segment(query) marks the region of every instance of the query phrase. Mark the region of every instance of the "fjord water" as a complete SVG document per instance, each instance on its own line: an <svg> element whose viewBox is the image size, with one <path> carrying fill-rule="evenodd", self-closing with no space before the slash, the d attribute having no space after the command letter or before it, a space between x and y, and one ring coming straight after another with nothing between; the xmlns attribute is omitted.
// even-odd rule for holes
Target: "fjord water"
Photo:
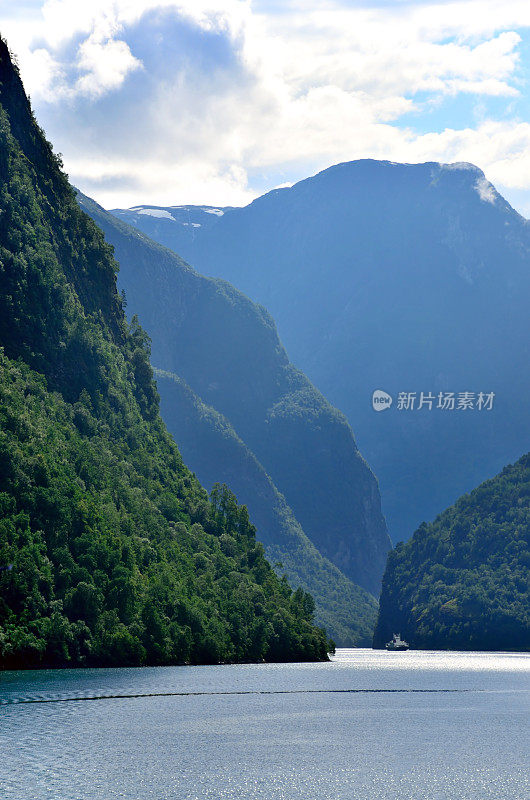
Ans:
<svg viewBox="0 0 530 800"><path fill-rule="evenodd" d="M119 797L128 800L312 800L339 798L350 800L488 800L520 800L530 796L529 766L530 656L516 653L388 652L365 650L340 650L330 663L0 672L0 781L2 797L19 800L112 800Z"/></svg>

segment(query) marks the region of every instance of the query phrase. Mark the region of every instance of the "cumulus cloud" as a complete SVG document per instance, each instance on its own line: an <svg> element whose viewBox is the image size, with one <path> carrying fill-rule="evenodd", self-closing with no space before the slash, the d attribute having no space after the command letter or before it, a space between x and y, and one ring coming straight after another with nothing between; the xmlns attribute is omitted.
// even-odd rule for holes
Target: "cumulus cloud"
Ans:
<svg viewBox="0 0 530 800"><path fill-rule="evenodd" d="M123 41L101 36L96 33L80 44L78 52L78 68L82 74L72 88L73 93L87 94L92 97L97 97L109 91L120 87L128 74L132 71L141 67L140 62L132 54L127 44Z"/></svg>
<svg viewBox="0 0 530 800"><path fill-rule="evenodd" d="M62 153L73 181L108 207L140 203L167 204L186 202L241 205L265 189L295 180L337 161L366 157L406 160L472 161L485 169L490 179L504 187L522 189L530 184L530 128L509 111L526 89L520 57L521 40L530 24L530 5L518 0L456 0L452 2L357 2L334 0L285 0L279 7L266 0L95 0L86 5L74 0L36 0L35 14L0 19L0 24L20 58L22 73L43 126ZM461 97L480 108L480 115L433 124L431 112ZM503 104L500 111L488 113L490 103Z"/></svg>

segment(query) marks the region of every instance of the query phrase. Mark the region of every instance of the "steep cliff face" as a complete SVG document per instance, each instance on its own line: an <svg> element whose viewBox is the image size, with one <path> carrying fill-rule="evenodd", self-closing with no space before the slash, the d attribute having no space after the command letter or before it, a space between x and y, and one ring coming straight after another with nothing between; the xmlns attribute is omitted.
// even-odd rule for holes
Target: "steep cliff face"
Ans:
<svg viewBox="0 0 530 800"><path fill-rule="evenodd" d="M79 201L104 230L108 241L112 243L121 266L119 280L127 296L129 312L136 313L152 338L152 360L156 366L180 376L203 401L223 415L259 461L315 546L350 578L376 595L389 546L376 480L358 450L346 418L332 406L289 361L269 314L224 281L206 279L187 266L179 257L154 243L83 197Z"/></svg>
<svg viewBox="0 0 530 800"><path fill-rule="evenodd" d="M329 643L323 631L313 625L313 600L301 589L293 593L267 562L246 511L227 489L217 489L211 500L186 466L161 420L144 331L135 323L127 325L116 286L116 264L101 232L81 210L56 157L36 123L5 43L0 40L0 567L0 667L164 664L252 660L325 659Z"/></svg>
<svg viewBox="0 0 530 800"><path fill-rule="evenodd" d="M224 278L272 313L289 355L326 397L349 418L360 449L379 478L385 515L393 541L408 538L423 519L431 519L455 499L520 456L520 443L530 436L527 402L530 392L528 363L530 274L530 224L511 208L479 170L471 164L400 164L372 161L358 161L335 166L289 188L274 190L243 209L228 209L219 217L195 208L193 220L202 227L188 228L177 219L153 233L164 243L171 228L173 246L202 273ZM438 393L496 393L491 412L436 409ZM375 415L371 405L373 391L382 388L395 398L391 409ZM415 410L398 408L399 392L415 394ZM421 392L435 396L435 407L418 409ZM142 227L149 216L136 214L130 221Z"/></svg>
<svg viewBox="0 0 530 800"><path fill-rule="evenodd" d="M389 555L383 583L379 615L373 645L380 648L398 631L416 648L468 650L530 650L530 589L528 577L530 562L530 453L516 463L507 467L498 475L463 497L429 524L422 524L408 543L398 545Z"/></svg>

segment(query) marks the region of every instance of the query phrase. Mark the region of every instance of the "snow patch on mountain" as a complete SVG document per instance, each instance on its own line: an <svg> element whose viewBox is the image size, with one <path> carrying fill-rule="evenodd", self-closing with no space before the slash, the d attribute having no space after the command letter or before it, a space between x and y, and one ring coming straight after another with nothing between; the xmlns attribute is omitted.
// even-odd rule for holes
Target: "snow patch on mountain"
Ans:
<svg viewBox="0 0 530 800"><path fill-rule="evenodd" d="M174 218L171 213L167 211L162 209L146 208L141 208L137 210L139 214L146 215L158 218L170 219L174 221Z"/></svg>

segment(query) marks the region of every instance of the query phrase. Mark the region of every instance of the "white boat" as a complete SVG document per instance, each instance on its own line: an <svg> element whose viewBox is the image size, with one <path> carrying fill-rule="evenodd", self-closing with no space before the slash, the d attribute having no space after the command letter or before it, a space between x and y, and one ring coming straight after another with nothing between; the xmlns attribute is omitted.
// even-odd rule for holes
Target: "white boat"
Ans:
<svg viewBox="0 0 530 800"><path fill-rule="evenodd" d="M404 651L409 649L409 644L404 640L402 640L400 634L393 634L392 640L388 642L385 646L387 650L392 651Z"/></svg>

